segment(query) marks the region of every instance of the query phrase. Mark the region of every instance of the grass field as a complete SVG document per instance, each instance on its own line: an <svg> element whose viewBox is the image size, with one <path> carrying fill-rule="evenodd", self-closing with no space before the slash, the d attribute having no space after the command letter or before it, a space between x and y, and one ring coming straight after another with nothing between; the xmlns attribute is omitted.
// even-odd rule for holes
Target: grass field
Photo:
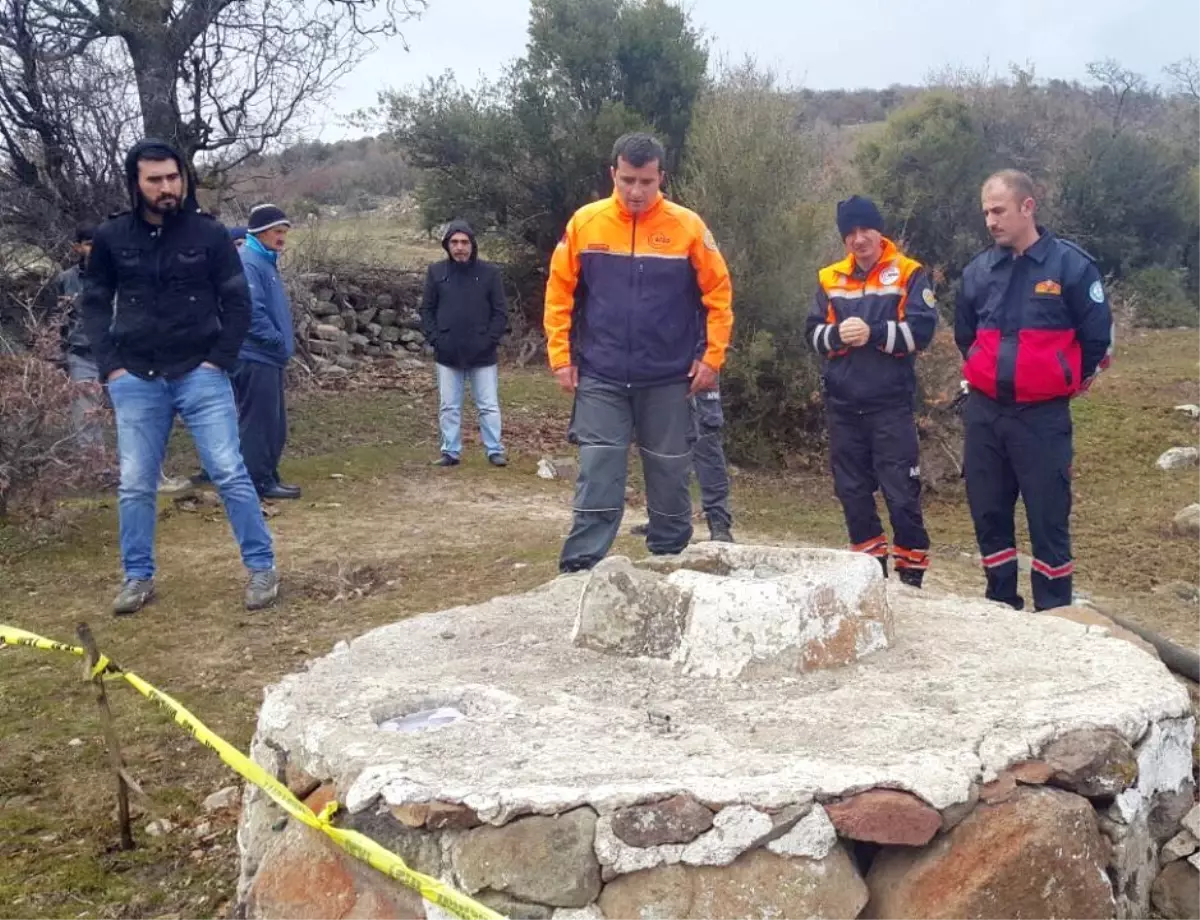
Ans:
<svg viewBox="0 0 1200 920"><path fill-rule="evenodd" d="M541 453L569 454L563 437L569 406L543 373L510 371L502 376L506 431L515 462L503 471L487 466L473 439L464 466L446 471L429 468L437 449L432 373L402 390L306 393L295 400L286 475L304 487L304 500L272 509L286 592L277 610L250 615L241 608L242 573L220 508L163 504L159 532L159 601L137 617L115 621L106 611L118 579L115 496L101 496L80 505L66 534L44 545L22 547L18 533L0 534L7 561L0 569L0 620L67 641L81 619L91 623L103 651L182 701L226 739L244 749L250 741L263 687L329 651L334 643L386 622L533 586L554 576L556 555L569 524L570 488L533 475ZM114 802L95 706L74 662L52 654L9 648L0 652L0 917L224 917L231 909L236 875L235 812L203 814L202 799L234 779L217 760L126 687L114 687L111 696L130 771L146 788L149 800L138 804L137 850L118 852ZM1200 492L1199 471L1159 472L1153 462L1167 447L1197 443L1197 424L1171 409L1178 403L1200 403L1196 341L1191 331L1136 334L1120 343L1115 366L1077 406L1075 535L1079 588L1101 603L1193 647L1196 643L1197 543L1170 534L1170 518ZM827 477L738 470L734 478L735 533L743 539L843 546L844 526ZM962 498L947 495L928 502L934 557L931 582L975 595L982 590L969 519ZM148 837L142 828L157 817L176 825L164 836ZM175 471L187 471L195 456L183 445L172 453ZM616 550L640 556L641 544L623 536Z"/></svg>

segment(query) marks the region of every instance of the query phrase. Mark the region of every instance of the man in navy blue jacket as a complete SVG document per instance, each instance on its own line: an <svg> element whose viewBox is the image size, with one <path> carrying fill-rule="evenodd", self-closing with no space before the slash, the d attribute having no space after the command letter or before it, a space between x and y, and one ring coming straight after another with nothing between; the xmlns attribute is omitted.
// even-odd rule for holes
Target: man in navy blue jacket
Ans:
<svg viewBox="0 0 1200 920"><path fill-rule="evenodd" d="M278 468L288 433L284 395L286 366L294 351L294 337L290 304L277 265L279 254L283 252L291 225L285 213L273 204L261 204L251 211L244 245L239 250L252 300L250 328L239 351L239 364L232 377L237 401L241 447L245 464L259 496L265 499L298 499L301 494L300 487L282 484Z"/></svg>

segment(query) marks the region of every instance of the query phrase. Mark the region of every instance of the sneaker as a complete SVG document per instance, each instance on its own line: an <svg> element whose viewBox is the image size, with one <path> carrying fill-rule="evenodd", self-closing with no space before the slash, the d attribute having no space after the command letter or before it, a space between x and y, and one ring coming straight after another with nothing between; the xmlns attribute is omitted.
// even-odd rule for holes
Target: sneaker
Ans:
<svg viewBox="0 0 1200 920"><path fill-rule="evenodd" d="M629 535L645 537L648 532L648 523L633 525L629 530Z"/></svg>
<svg viewBox="0 0 1200 920"><path fill-rule="evenodd" d="M506 456L502 453L498 453L496 454L492 454L488 456L488 461L492 466L499 467L507 467L507 461Z"/></svg>
<svg viewBox="0 0 1200 920"><path fill-rule="evenodd" d="M271 569L252 571L245 591L245 606L247 610L258 610L271 606L278 596L280 581L277 571L273 568Z"/></svg>
<svg viewBox="0 0 1200 920"><path fill-rule="evenodd" d="M899 568L898 573L900 581L904 584L911 587L921 589L924 575L924 569Z"/></svg>
<svg viewBox="0 0 1200 920"><path fill-rule="evenodd" d="M127 578L113 603L113 614L119 616L135 614L153 599L155 590L153 579L147 579Z"/></svg>
<svg viewBox="0 0 1200 920"><path fill-rule="evenodd" d="M460 464L460 459L453 455L446 453L442 453L439 459L433 463L434 466L439 467L448 467L455 466Z"/></svg>
<svg viewBox="0 0 1200 920"><path fill-rule="evenodd" d="M714 525L710 524L709 530L710 534L710 541L715 542L732 543L736 542L732 535L730 527L718 524Z"/></svg>
<svg viewBox="0 0 1200 920"><path fill-rule="evenodd" d="M192 490L194 486L190 478L186 477L169 477L164 475L160 475L158 486L158 490L159 494L177 496L181 494Z"/></svg>

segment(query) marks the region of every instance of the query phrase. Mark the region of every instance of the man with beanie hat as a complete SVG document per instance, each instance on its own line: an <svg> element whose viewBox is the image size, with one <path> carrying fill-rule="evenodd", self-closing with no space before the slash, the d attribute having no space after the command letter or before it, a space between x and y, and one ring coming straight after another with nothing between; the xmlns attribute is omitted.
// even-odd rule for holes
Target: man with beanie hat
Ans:
<svg viewBox="0 0 1200 920"><path fill-rule="evenodd" d="M120 541L125 580L112 608L116 614L133 614L154 596L156 487L173 421L178 414L192 435L203 466L218 489L250 576L244 597L247 609L259 609L274 603L279 587L271 537L240 453L236 407L228 374L234 369L250 320L250 297L242 267L228 230L196 206L195 178L182 155L163 140L147 139L133 145L124 162L132 208L109 218L96 230L81 301L85 329L116 414L121 478L119 493Z"/></svg>
<svg viewBox="0 0 1200 920"><path fill-rule="evenodd" d="M441 240L448 257L428 267L421 309L424 336L435 351L440 402L439 421L441 436L440 456L434 465L448 467L459 465L462 450L461 419L465 385L469 382L479 417L481 439L489 462L498 468L508 465L503 445L498 390L497 346L507 327L507 309L500 270L494 265L479 259L475 234L467 221L455 220L448 225Z"/></svg>
<svg viewBox="0 0 1200 920"><path fill-rule="evenodd" d="M806 326L806 339L823 359L822 377L835 491L843 506L852 549L876 557L887 576L889 545L877 512L875 492L882 489L895 535L891 553L902 582L920 588L928 562L929 540L923 522L920 501L919 447L913 407L916 388L915 355L931 342L937 323L936 300L923 266L903 254L883 233L884 221L876 205L868 198L853 196L837 205L837 226L847 251L846 258L822 269Z"/></svg>
<svg viewBox="0 0 1200 920"><path fill-rule="evenodd" d="M287 364L294 352L294 338L291 307L277 264L279 256L284 251L291 225L285 213L273 204L262 204L252 209L240 255L251 298L251 314L249 330L239 352L239 363L232 376L238 411L241 451L248 472L260 497L266 499L298 499L301 495L300 487L282 484L278 467L286 441L287 425L284 391Z"/></svg>

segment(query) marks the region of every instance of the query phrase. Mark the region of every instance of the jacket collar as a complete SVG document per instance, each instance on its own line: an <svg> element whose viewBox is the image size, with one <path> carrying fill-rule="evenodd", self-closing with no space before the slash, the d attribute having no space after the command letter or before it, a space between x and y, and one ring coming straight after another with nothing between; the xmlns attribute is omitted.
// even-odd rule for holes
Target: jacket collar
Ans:
<svg viewBox="0 0 1200 920"><path fill-rule="evenodd" d="M900 255L900 250L890 238L882 237L882 251L879 259L873 267L872 272L891 262ZM846 276L853 276L857 270L853 255L848 254L845 258L833 265L834 270Z"/></svg>
<svg viewBox="0 0 1200 920"><path fill-rule="evenodd" d="M246 235L245 248L256 255L267 260L272 264L277 264L278 258L278 253L265 247L254 235L249 233Z"/></svg>
<svg viewBox="0 0 1200 920"><path fill-rule="evenodd" d="M1039 236L1036 242L1025 251L1024 255L1030 258L1039 264L1044 263L1054 243L1055 238L1052 232L1041 226L1037 225ZM993 270L1005 261L1013 257L1013 250L1008 247L997 246L992 247L989 268Z"/></svg>
<svg viewBox="0 0 1200 920"><path fill-rule="evenodd" d="M661 190L657 193L656 199L643 211L638 216L640 220L654 215L662 206L664 200L664 196ZM614 189L611 198L621 217L626 220L633 220L633 215L628 210L624 204L615 188Z"/></svg>

